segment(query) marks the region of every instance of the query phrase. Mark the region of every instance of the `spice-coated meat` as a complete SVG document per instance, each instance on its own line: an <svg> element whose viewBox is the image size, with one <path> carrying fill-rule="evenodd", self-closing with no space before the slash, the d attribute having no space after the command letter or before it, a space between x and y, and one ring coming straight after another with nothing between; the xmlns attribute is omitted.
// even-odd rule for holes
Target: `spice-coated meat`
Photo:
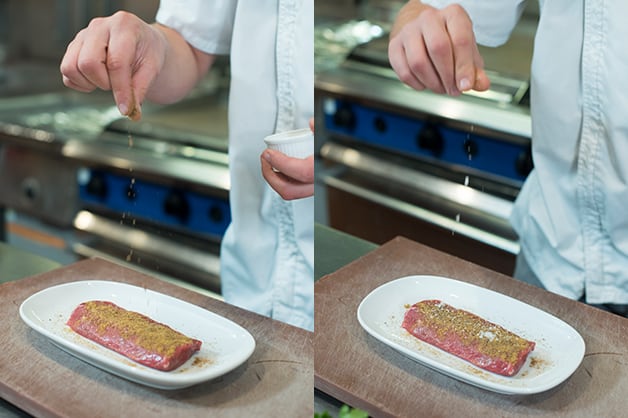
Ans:
<svg viewBox="0 0 628 418"><path fill-rule="evenodd" d="M77 333L87 338L119 353L139 363L158 370L167 371L175 369L184 363L196 352L200 350L202 342L187 336L142 314L127 310L107 301L88 301L77 306L67 321L67 325Z"/></svg>
<svg viewBox="0 0 628 418"><path fill-rule="evenodd" d="M438 300L423 300L413 305L407 310L403 320L402 327L419 339L461 358L483 369L505 376L513 376L519 371L525 362L528 355L535 347L535 342L527 340L501 327L465 310L455 308Z"/></svg>

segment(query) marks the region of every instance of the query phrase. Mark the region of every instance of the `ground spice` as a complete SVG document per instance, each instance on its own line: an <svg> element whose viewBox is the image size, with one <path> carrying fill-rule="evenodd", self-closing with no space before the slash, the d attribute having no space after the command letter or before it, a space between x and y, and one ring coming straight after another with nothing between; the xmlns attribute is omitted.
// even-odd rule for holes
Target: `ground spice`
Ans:
<svg viewBox="0 0 628 418"><path fill-rule="evenodd" d="M181 333L142 314L124 309L108 302L100 301L89 301L84 303L85 314L78 319L77 323L87 322L98 329L98 333L102 335L108 332L116 332L121 339L131 342L149 352L157 353L163 357L172 356L180 345L192 343L192 339Z"/></svg>
<svg viewBox="0 0 628 418"><path fill-rule="evenodd" d="M458 338L463 345L474 347L477 352L492 358L497 358L509 363L514 363L518 358L521 352L527 348L530 342L514 333L496 324L490 322L472 313L441 302L437 303L424 303L430 301L423 301L412 305L423 314L422 325L433 330L437 333L439 339L443 340L451 338Z"/></svg>

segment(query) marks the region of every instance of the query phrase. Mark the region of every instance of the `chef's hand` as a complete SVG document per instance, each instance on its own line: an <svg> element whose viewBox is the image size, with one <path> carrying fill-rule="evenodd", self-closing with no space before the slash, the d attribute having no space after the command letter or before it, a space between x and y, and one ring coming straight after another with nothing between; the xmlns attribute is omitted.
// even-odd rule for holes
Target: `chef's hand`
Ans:
<svg viewBox="0 0 628 418"><path fill-rule="evenodd" d="M193 48L174 30L158 24L149 25L133 14L126 12L118 12L112 16L93 19L86 28L80 31L68 46L60 66L64 84L68 87L83 92L90 92L96 89L112 90L114 99L121 113L133 119L138 119L141 115L141 104L145 98L160 103L168 103L180 99L191 89L207 70L213 61L212 57Z"/></svg>
<svg viewBox="0 0 628 418"><path fill-rule="evenodd" d="M261 156L261 167L263 176L271 187L285 200L293 200L313 196L314 192L314 159L313 155L303 159L290 157L276 150L265 149ZM310 129L314 130L313 118L310 122Z"/></svg>
<svg viewBox="0 0 628 418"><path fill-rule="evenodd" d="M482 91L489 89L490 82L484 70L484 64L476 43L470 18L466 11L459 5L455 4L439 9L423 4L417 0L412 0L401 9L391 32L388 52L390 63L402 82L417 90L427 89L437 93L444 93L454 96L471 89Z"/></svg>
<svg viewBox="0 0 628 418"><path fill-rule="evenodd" d="M285 200L293 200L308 197L314 195L314 159L313 155L303 159L289 157L279 151L266 149L263 153L261 160L262 172L263 176L271 187ZM273 170L274 167L277 171Z"/></svg>

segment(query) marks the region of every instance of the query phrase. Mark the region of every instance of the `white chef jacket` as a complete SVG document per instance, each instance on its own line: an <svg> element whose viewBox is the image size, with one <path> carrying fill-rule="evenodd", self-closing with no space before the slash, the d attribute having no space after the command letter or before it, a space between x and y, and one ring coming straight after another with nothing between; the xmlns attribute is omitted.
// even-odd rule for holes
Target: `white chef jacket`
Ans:
<svg viewBox="0 0 628 418"><path fill-rule="evenodd" d="M525 183L516 201L511 221L520 238L521 249L532 270L548 290L577 300L584 294L588 303L628 303L628 97L628 50L625 43L628 38L628 3L624 0L540 0L540 20L535 41L531 75L532 148L535 167ZM516 23L524 4L522 0L456 0L470 13L478 42L490 45L498 45L504 42ZM428 1L438 7L448 1Z"/></svg>
<svg viewBox="0 0 628 418"><path fill-rule="evenodd" d="M313 331L313 241L314 197L285 202L262 178L259 158L265 147L263 137L276 132L307 127L313 112L313 0L161 0L157 21L180 32L193 47L211 54L230 54L229 153L231 182L230 199L232 221L222 241L221 256L221 275L222 293L226 302Z"/></svg>

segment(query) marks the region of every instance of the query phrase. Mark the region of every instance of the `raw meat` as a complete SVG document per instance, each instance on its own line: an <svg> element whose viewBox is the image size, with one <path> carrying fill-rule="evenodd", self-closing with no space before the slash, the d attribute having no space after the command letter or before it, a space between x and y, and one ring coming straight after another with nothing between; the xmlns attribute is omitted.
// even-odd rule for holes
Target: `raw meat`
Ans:
<svg viewBox="0 0 628 418"><path fill-rule="evenodd" d="M202 342L187 336L142 314L126 310L109 301L88 301L77 306L67 321L67 325L77 333L87 338L119 353L139 363L158 370L167 371L175 369L184 363L196 352L200 350Z"/></svg>
<svg viewBox="0 0 628 418"><path fill-rule="evenodd" d="M407 310L403 320L402 327L419 339L461 358L483 369L505 376L513 376L521 369L528 355L535 347L535 342L529 341L501 327L465 310L455 308L438 300L424 300L413 305Z"/></svg>

